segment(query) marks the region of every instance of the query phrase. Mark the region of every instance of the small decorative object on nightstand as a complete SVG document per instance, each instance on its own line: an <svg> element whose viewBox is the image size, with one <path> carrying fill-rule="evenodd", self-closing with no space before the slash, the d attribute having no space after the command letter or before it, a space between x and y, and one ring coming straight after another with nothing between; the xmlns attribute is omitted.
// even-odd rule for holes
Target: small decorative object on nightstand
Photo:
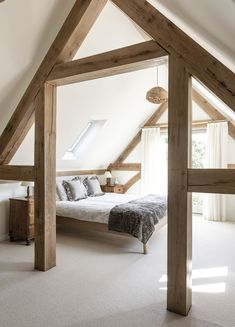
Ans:
<svg viewBox="0 0 235 327"><path fill-rule="evenodd" d="M103 192L108 193L119 193L123 194L124 192L124 185L113 185L115 186L102 185L101 187Z"/></svg>
<svg viewBox="0 0 235 327"><path fill-rule="evenodd" d="M27 199L31 197L30 192L30 188L34 187L34 182L27 182L23 181L21 184L21 186L26 187L27 187L27 194L25 198L27 198Z"/></svg>
<svg viewBox="0 0 235 327"><path fill-rule="evenodd" d="M106 171L104 175L104 176L106 179L106 184L107 186L111 186L111 182L112 174L111 175L110 171Z"/></svg>
<svg viewBox="0 0 235 327"><path fill-rule="evenodd" d="M26 243L26 245L30 245L30 240L34 238L35 234L34 233L34 199L31 197L28 198L24 197L17 198L10 198L10 205L9 228L9 238L12 243L15 239L24 240Z"/></svg>

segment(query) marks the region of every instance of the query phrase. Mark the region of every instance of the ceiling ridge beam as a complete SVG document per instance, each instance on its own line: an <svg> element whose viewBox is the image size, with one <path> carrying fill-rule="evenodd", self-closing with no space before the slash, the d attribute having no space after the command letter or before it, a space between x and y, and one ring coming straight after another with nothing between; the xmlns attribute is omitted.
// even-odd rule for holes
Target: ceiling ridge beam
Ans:
<svg viewBox="0 0 235 327"><path fill-rule="evenodd" d="M46 81L48 76L55 64L61 63L72 59L80 47L97 18L107 2L107 0L77 0L74 5L64 23L34 76L19 103L11 118L3 132L0 138L0 164L7 164L15 153L23 140L22 135L25 136L32 124L28 123L34 113L35 108L34 103L36 97Z"/></svg>
<svg viewBox="0 0 235 327"><path fill-rule="evenodd" d="M170 54L172 54L183 61L189 72L197 78L222 100L235 112L235 74L227 67L196 42L148 2L144 0L132 0L128 1L118 0L111 0L116 5L157 42L162 47Z"/></svg>

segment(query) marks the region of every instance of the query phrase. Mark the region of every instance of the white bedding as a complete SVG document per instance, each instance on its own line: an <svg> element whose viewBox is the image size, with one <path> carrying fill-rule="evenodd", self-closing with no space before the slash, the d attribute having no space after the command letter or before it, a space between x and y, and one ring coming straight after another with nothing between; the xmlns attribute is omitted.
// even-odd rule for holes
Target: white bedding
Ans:
<svg viewBox="0 0 235 327"><path fill-rule="evenodd" d="M105 195L96 197L89 197L86 199L74 202L66 201L61 201L56 203L56 215L60 216L72 218L80 220L96 222L108 224L109 214L112 208L116 205L126 203L130 201L142 197L140 196L126 194L106 193Z"/></svg>

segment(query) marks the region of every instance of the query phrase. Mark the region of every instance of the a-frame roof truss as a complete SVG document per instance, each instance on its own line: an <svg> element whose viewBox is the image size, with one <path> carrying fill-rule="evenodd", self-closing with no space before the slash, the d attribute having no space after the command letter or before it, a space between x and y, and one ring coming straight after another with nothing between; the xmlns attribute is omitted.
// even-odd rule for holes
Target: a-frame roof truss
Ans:
<svg viewBox="0 0 235 327"><path fill-rule="evenodd" d="M191 274L192 220L190 207L191 199L189 182L198 176L198 172L190 169L189 150L189 138L191 113L190 108L191 99L190 82L192 75L198 79L235 112L235 74L189 37L146 1L142 0L111 0L115 4L149 35L169 56L170 62L169 77L169 159L169 171L168 230L168 309L175 312L186 315L191 307ZM21 135L25 135L35 109L37 114L35 149L36 156L39 160L35 160L36 214L36 245L35 257L36 267L42 270L47 270L55 265L55 220L53 203L55 199L55 110L55 94L56 88L51 81L47 84L49 75L56 65L71 59L83 41L100 12L106 4L106 0L77 0L65 23L26 91L0 139L0 164L8 163L22 140ZM217 189L223 184L221 190L225 193L230 191L231 182L226 186L228 179L234 183L235 179L234 170L218 170L210 172L211 186L210 190ZM206 170L201 170L200 174L206 174ZM107 70L106 62L102 63ZM98 70L103 70L101 65ZM109 65L110 70L114 69Z"/></svg>

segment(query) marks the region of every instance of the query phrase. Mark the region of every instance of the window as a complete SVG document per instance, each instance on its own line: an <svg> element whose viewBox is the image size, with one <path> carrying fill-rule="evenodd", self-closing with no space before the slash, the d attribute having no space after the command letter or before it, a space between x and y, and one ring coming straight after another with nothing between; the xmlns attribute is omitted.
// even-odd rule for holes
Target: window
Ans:
<svg viewBox="0 0 235 327"><path fill-rule="evenodd" d="M205 167L206 149L206 129L202 129L204 130L194 130L192 134L192 168L196 168L196 169ZM202 214L203 210L203 194L199 193L193 193L192 204L192 210L194 214Z"/></svg>
<svg viewBox="0 0 235 327"><path fill-rule="evenodd" d="M202 129L198 130L194 129L192 133L192 168L205 168L206 146L206 129ZM161 173L160 190L167 190L167 172L168 150L168 137L167 133L162 132L161 135L161 145L159 153L159 157L162 163L161 168ZM193 214L202 214L203 206L203 195L198 193L193 193Z"/></svg>
<svg viewBox="0 0 235 327"><path fill-rule="evenodd" d="M77 160L79 155L80 155L85 148L87 149L91 143L95 138L100 130L106 122L106 120L92 120L87 123L87 124L71 146L72 147L69 147L63 158L63 160Z"/></svg>

